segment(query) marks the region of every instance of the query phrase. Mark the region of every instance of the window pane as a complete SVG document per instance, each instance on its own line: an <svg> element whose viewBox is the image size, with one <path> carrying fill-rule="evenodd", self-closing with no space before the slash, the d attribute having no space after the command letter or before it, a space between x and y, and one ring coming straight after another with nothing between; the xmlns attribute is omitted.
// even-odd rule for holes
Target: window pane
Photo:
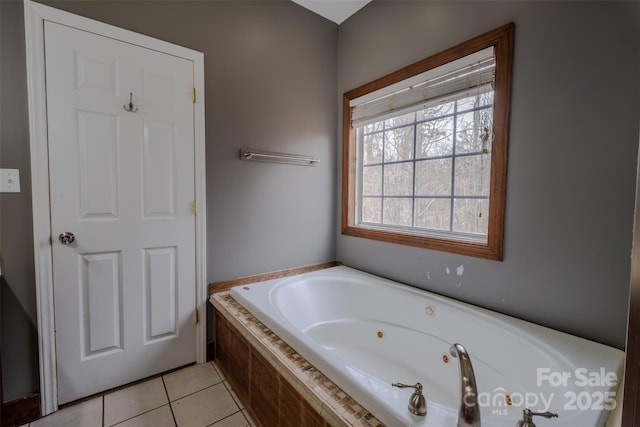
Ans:
<svg viewBox="0 0 640 427"><path fill-rule="evenodd" d="M413 123L415 119L415 113L414 112L403 115L394 117L388 119L384 122L386 130L394 127L401 126Z"/></svg>
<svg viewBox="0 0 640 427"><path fill-rule="evenodd" d="M473 95L475 96L472 96L460 99L457 101L458 105L457 107L459 112L472 109L476 107L477 107L478 98L477 95Z"/></svg>
<svg viewBox="0 0 640 427"><path fill-rule="evenodd" d="M489 91L479 95L478 107L479 106L489 106L493 105L494 97L494 93L493 91Z"/></svg>
<svg viewBox="0 0 640 427"><path fill-rule="evenodd" d="M377 131L382 131L383 129L384 122L383 121L379 121L379 122L372 123L370 124L364 125L363 129L365 133L371 133Z"/></svg>
<svg viewBox="0 0 640 427"><path fill-rule="evenodd" d="M447 117L424 122L417 126L417 141L418 147L417 154L418 158L434 157L441 156L451 155L453 148L453 117Z"/></svg>
<svg viewBox="0 0 640 427"><path fill-rule="evenodd" d="M416 196L451 195L452 158L444 158L446 159L424 160L416 162Z"/></svg>
<svg viewBox="0 0 640 427"><path fill-rule="evenodd" d="M440 104L418 111L416 118L418 122L419 121L437 118L454 113L454 102L449 102L447 103Z"/></svg>
<svg viewBox="0 0 640 427"><path fill-rule="evenodd" d="M363 142L363 163L364 165L382 162L382 149L383 135L382 131L377 133L369 134L365 134Z"/></svg>
<svg viewBox="0 0 640 427"><path fill-rule="evenodd" d="M385 132L385 147L384 162L390 162L395 161L408 160L413 158L414 126L408 126L386 131Z"/></svg>
<svg viewBox="0 0 640 427"><path fill-rule="evenodd" d="M382 198L364 197L362 199L362 222L369 223L381 223L382 219Z"/></svg>
<svg viewBox="0 0 640 427"><path fill-rule="evenodd" d="M455 196L468 196L475 195L488 196L489 192L490 166L490 159L488 155L471 155L469 156L457 157L455 161Z"/></svg>
<svg viewBox="0 0 640 427"><path fill-rule="evenodd" d="M450 231L450 215L451 203L450 199L437 199L421 198L415 200L415 226L419 228L443 231Z"/></svg>
<svg viewBox="0 0 640 427"><path fill-rule="evenodd" d="M483 148L483 137L489 143L492 126L492 108L488 108L480 110L472 111L463 114L457 115L456 153L478 152L481 152Z"/></svg>
<svg viewBox="0 0 640 427"><path fill-rule="evenodd" d="M457 232L474 233L486 235L488 232L488 199L454 199L454 218L453 231Z"/></svg>
<svg viewBox="0 0 640 427"><path fill-rule="evenodd" d="M412 199L408 198L384 198L383 219L384 217L383 223L389 225L411 226L412 206Z"/></svg>
<svg viewBox="0 0 640 427"><path fill-rule="evenodd" d="M384 167L384 194L387 196L411 196L413 193L413 163L409 162L401 163L386 165Z"/></svg>
<svg viewBox="0 0 640 427"><path fill-rule="evenodd" d="M493 90L488 90L490 91L483 92L467 97L459 99L457 102L458 103L457 108L458 112L463 112L472 109L485 106L489 106L493 104Z"/></svg>
<svg viewBox="0 0 640 427"><path fill-rule="evenodd" d="M378 195L382 195L382 166L364 166L363 169L363 179L362 192L364 196Z"/></svg>

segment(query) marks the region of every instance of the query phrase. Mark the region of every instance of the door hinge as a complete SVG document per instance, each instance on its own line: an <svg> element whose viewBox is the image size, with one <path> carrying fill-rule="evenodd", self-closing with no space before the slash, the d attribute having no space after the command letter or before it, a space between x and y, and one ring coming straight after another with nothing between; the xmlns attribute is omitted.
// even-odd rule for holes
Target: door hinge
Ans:
<svg viewBox="0 0 640 427"><path fill-rule="evenodd" d="M199 322L199 312L197 308L195 310L196 324L200 323Z"/></svg>
<svg viewBox="0 0 640 427"><path fill-rule="evenodd" d="M198 208L197 201L193 201L192 207L192 211L193 215L197 216L198 214Z"/></svg>
<svg viewBox="0 0 640 427"><path fill-rule="evenodd" d="M193 91L193 103L195 104L197 101L196 89L194 86Z"/></svg>

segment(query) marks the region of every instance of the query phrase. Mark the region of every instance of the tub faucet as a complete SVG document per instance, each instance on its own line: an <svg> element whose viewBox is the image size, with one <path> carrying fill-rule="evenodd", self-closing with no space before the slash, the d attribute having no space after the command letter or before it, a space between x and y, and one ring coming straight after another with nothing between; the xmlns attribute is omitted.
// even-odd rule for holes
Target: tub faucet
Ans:
<svg viewBox="0 0 640 427"><path fill-rule="evenodd" d="M553 413L548 411L543 413L539 413L533 412L530 409L526 408L523 411L523 420L517 422L517 427L536 427L533 421L533 416L541 416L547 418L558 417L558 413Z"/></svg>
<svg viewBox="0 0 640 427"><path fill-rule="evenodd" d="M427 413L427 408L426 399L422 393L423 387L419 382L414 385L409 385L401 383L392 383L392 387L405 388L414 388L415 390L413 394L411 395L408 406L408 410L415 415L421 416L425 416Z"/></svg>
<svg viewBox="0 0 640 427"><path fill-rule="evenodd" d="M459 359L461 387L461 401L458 416L457 427L481 427L480 410L478 403L478 395L475 377L471 361L466 349L460 343L454 343L450 349L450 354Z"/></svg>

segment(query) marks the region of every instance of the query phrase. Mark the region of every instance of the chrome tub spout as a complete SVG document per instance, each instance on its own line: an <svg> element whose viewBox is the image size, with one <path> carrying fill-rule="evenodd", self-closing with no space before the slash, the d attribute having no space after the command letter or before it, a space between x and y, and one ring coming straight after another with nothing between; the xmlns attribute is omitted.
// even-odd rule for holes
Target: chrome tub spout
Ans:
<svg viewBox="0 0 640 427"><path fill-rule="evenodd" d="M450 349L450 354L459 359L461 391L461 398L458 416L457 427L481 427L480 412L480 408L478 404L478 394L476 382L472 364L469 355L466 350L460 343L454 343Z"/></svg>

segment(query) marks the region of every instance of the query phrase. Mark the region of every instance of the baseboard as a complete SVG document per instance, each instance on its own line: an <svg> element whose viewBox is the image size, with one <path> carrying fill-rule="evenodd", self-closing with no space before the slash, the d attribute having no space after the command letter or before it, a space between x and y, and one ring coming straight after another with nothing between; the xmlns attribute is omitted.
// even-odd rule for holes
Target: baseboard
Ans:
<svg viewBox="0 0 640 427"><path fill-rule="evenodd" d="M19 426L41 418L41 410L40 405L41 401L40 397L40 393L32 393L32 394L2 403L2 418L1 423L2 427Z"/></svg>

